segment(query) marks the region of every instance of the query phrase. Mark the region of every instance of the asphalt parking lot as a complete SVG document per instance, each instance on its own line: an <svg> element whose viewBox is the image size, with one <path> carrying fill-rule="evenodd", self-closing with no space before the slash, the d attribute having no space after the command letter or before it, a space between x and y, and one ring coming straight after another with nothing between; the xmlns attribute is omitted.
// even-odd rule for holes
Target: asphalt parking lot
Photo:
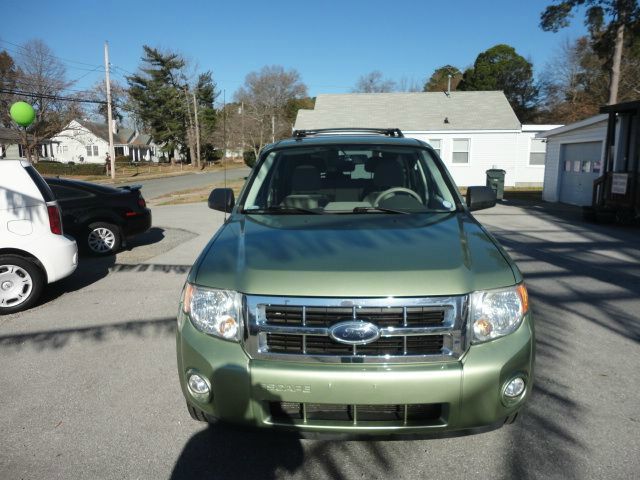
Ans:
<svg viewBox="0 0 640 480"><path fill-rule="evenodd" d="M341 479L412 478L555 478L560 479L637 478L640 467L640 387L640 319L640 236L637 229L583 223L574 209L533 204L508 203L477 214L516 260L527 279L535 315L537 334L536 384L533 396L516 423L493 432L468 437L436 440L358 441L303 440L271 433L262 434L206 426L189 418L177 380L174 329L178 295L190 265L222 220L222 215L197 204L153 208L155 228L115 258L86 259L73 276L51 287L43 304L27 312L0 318L0 479L139 478L143 479L224 478L326 478Z"/></svg>

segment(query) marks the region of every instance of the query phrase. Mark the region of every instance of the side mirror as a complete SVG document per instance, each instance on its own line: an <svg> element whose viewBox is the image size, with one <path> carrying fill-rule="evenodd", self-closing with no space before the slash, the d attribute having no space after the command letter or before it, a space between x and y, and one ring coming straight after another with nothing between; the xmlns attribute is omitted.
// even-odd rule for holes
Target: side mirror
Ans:
<svg viewBox="0 0 640 480"><path fill-rule="evenodd" d="M490 187L482 186L473 186L467 188L466 197L466 202L470 211L472 211L490 208L496 205L496 193Z"/></svg>
<svg viewBox="0 0 640 480"><path fill-rule="evenodd" d="M227 213L231 212L235 204L235 200L233 190L229 188L217 188L213 189L209 196L208 200L208 204L209 208Z"/></svg>

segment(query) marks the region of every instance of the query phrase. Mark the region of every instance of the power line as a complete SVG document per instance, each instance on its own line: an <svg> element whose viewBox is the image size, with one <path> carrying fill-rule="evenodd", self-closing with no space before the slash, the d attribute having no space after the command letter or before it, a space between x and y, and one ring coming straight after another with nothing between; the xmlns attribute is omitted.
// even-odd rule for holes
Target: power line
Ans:
<svg viewBox="0 0 640 480"><path fill-rule="evenodd" d="M43 53L43 55L59 60L64 62L73 63L90 67L96 67L103 68L103 66L74 60L67 59L51 54ZM18 48L26 52L27 53L17 52L16 53L34 58L33 55L29 54L27 49L22 45L17 44L12 42L0 39L0 43L8 44ZM78 67L71 67L74 68L80 68Z"/></svg>
<svg viewBox="0 0 640 480"><path fill-rule="evenodd" d="M43 94L35 92L29 92L18 90L0 88L0 93L4 93L33 98L44 98L52 100L64 101L68 101L82 103L105 104L108 102L103 101L79 98L58 96L58 95Z"/></svg>

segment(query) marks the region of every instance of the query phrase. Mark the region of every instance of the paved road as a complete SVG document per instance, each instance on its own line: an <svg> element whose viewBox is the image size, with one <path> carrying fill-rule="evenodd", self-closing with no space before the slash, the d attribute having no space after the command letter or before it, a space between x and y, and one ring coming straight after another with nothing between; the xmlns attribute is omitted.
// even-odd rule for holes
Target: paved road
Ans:
<svg viewBox="0 0 640 480"><path fill-rule="evenodd" d="M637 230L589 225L576 220L570 211L545 209L538 206L500 206L478 214L509 250L526 274L538 324L537 381L532 399L516 424L486 434L445 440L344 442L294 439L289 437L206 427L189 419L175 374L174 322L177 299L189 265L223 218L201 204L153 208L156 229L114 259L84 261L79 273L50 289L46 303L27 312L0 318L0 478L112 478L175 479L198 478L377 479L400 478L548 479L637 478L640 451L638 386L640 382L640 321L640 242Z"/></svg>
<svg viewBox="0 0 640 480"><path fill-rule="evenodd" d="M147 200L176 191L208 186L217 183L222 183L225 174L221 171L214 172L207 172L171 177L141 181L137 183L134 179L130 182L143 185L142 193ZM245 177L249 174L251 169L244 168L230 168L226 173L228 181Z"/></svg>

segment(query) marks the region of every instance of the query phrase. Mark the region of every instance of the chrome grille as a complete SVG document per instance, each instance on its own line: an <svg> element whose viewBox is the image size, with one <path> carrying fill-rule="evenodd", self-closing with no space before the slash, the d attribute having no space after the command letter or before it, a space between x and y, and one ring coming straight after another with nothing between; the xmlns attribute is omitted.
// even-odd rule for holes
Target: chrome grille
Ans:
<svg viewBox="0 0 640 480"><path fill-rule="evenodd" d="M245 340L245 349L252 358L274 359L296 361L341 362L345 363L438 361L457 360L465 350L465 330L463 326L467 301L467 296L445 297L360 299L281 297L261 297L247 295L246 300L247 336ZM380 330L380 338L364 345L354 345L339 343L329 336L330 328L337 323L353 319L366 321L375 324Z"/></svg>

